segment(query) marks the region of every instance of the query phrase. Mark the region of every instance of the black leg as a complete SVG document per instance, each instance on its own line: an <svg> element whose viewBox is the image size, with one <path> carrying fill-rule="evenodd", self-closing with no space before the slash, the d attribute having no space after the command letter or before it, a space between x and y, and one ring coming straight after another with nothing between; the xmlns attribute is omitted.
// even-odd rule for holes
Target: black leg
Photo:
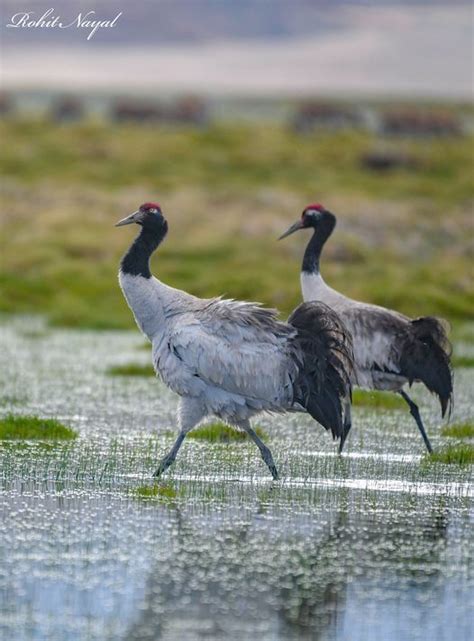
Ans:
<svg viewBox="0 0 474 641"><path fill-rule="evenodd" d="M154 478L159 478L168 468L175 460L178 452L185 438L187 431L181 431L178 436L173 446L166 456L162 459L157 469L154 474Z"/></svg>
<svg viewBox="0 0 474 641"><path fill-rule="evenodd" d="M178 452L187 434L193 427L197 425L204 415L204 411L199 401L192 397L182 397L180 401L178 413L180 432L173 446L166 456L161 461L157 469L154 474L154 478L159 478L175 460Z"/></svg>
<svg viewBox="0 0 474 641"><path fill-rule="evenodd" d="M346 438L347 438L348 432L349 431L344 431L344 432L341 436L338 451L339 454L342 454Z"/></svg>
<svg viewBox="0 0 474 641"><path fill-rule="evenodd" d="M351 407L350 402L346 403L344 415L343 432L340 439L339 449L338 450L340 455L342 453L345 442L351 428Z"/></svg>
<svg viewBox="0 0 474 641"><path fill-rule="evenodd" d="M247 419L246 421L242 421L239 425L240 428L245 430L256 444L260 451L262 458L267 465L271 473L274 480L278 480L279 475L270 450L262 441L251 427L249 422Z"/></svg>
<svg viewBox="0 0 474 641"><path fill-rule="evenodd" d="M433 451L432 447L423 425L418 406L413 402L406 392L400 390L399 392L402 397L407 403L410 409L411 414L415 420L420 431L427 449L429 453L432 453Z"/></svg>

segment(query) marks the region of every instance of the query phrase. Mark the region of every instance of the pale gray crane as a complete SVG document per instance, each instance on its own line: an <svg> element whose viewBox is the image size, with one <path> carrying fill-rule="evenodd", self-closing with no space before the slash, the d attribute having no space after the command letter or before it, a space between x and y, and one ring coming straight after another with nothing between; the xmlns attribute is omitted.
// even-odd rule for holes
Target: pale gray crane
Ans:
<svg viewBox="0 0 474 641"><path fill-rule="evenodd" d="M336 226L336 217L319 203L307 205L301 216L280 238L284 238L299 230L312 228L313 232L304 254L301 273L301 287L304 301L322 301L335 310L353 338L355 366L353 373L353 384L363 388L398 392L406 402L422 436L427 449L431 453L432 447L426 432L417 406L402 387L421 381L430 391L438 396L440 402L442 417L451 409L453 389L452 372L450 363L451 347L441 320L433 317L410 318L396 311L350 299L327 285L320 274L320 258L323 247ZM341 452L347 433L340 439Z"/></svg>
<svg viewBox="0 0 474 641"><path fill-rule="evenodd" d="M153 366L166 385L180 396L178 419L180 431L176 441L155 472L155 477L160 476L174 461L187 433L208 415L215 415L227 423L245 431L256 444L273 477L279 477L271 452L251 427L249 419L261 412L306 411L338 439L350 428L350 414L347 410L351 396L350 371L352 364L351 340L335 313L322 303L301 304L286 323L277 320L275 310L265 309L257 304L217 298L201 299L163 283L150 274L149 259L166 235L168 226L158 203L147 202L135 212L118 222L117 227L134 223L142 227L140 232L121 261L119 283L139 327L152 343Z"/></svg>

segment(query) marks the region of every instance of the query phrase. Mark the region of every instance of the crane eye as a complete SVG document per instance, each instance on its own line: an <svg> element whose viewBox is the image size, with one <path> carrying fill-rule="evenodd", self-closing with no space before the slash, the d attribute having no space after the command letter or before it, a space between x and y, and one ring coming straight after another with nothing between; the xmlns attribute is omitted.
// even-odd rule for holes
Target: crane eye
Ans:
<svg viewBox="0 0 474 641"><path fill-rule="evenodd" d="M158 213L158 210L156 208L152 208L148 210L150 214L151 213L154 214Z"/></svg>

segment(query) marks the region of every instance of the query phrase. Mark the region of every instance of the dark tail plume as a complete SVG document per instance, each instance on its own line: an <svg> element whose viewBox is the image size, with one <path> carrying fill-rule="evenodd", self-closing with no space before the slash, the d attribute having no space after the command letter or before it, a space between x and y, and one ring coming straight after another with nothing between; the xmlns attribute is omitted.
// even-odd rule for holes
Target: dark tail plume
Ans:
<svg viewBox="0 0 474 641"><path fill-rule="evenodd" d="M322 302L306 302L297 307L287 321L299 330L294 340L303 354L303 361L299 376L294 386L295 392L295 401L304 407L310 415L326 429L331 431L334 439L339 438L344 441L350 429L350 414L345 417L345 409L350 404L352 391L350 379L353 368L352 338L337 314Z"/></svg>
<svg viewBox="0 0 474 641"><path fill-rule="evenodd" d="M453 390L453 379L450 361L451 351L451 346L444 327L441 321L433 317L423 317L411 321L408 332L404 339L400 361L401 372L408 378L410 384L417 380L423 382L429 391L437 395L440 401L442 416L444 417L447 410L451 411Z"/></svg>

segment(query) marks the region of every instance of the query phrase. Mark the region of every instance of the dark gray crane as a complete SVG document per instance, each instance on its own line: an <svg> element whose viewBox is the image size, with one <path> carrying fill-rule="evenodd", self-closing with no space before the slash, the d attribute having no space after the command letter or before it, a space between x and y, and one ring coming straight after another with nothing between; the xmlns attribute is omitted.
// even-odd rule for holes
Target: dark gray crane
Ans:
<svg viewBox="0 0 474 641"><path fill-rule="evenodd" d="M323 247L335 228L337 218L321 204L315 203L306 207L301 216L280 238L284 238L299 230L310 228L313 232L304 254L301 273L301 287L304 301L322 301L335 310L353 337L355 364L353 383L363 388L398 392L407 403L420 431L427 449L432 453L432 447L427 435L417 406L403 388L407 383L422 382L430 391L438 396L443 418L452 404L453 385L450 361L451 347L441 320L433 317L410 318L396 311L350 299L327 285L320 274L320 259ZM344 445L346 434L340 440L340 452Z"/></svg>

